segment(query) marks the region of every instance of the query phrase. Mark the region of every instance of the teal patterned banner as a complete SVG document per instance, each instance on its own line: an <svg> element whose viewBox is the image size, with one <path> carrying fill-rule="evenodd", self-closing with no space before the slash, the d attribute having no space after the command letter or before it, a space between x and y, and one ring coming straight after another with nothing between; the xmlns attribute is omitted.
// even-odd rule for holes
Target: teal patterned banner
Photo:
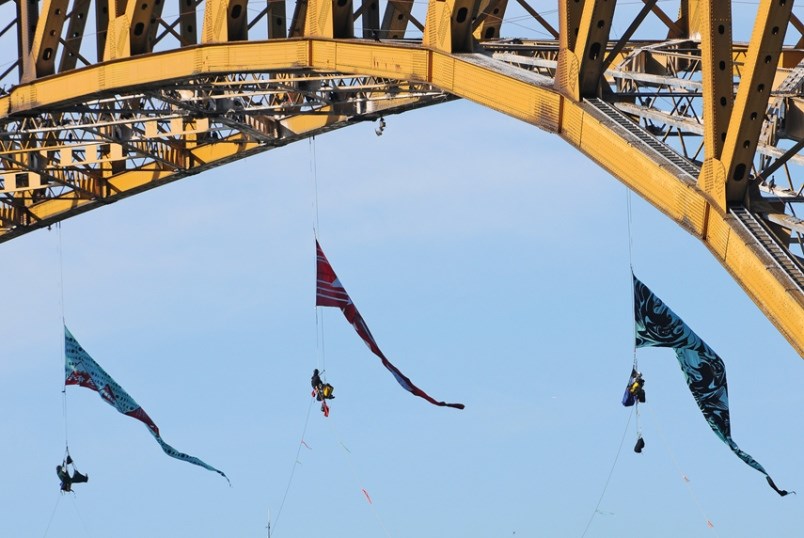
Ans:
<svg viewBox="0 0 804 538"><path fill-rule="evenodd" d="M724 362L696 333L646 286L633 275L635 297L634 302L636 326L636 347L665 347L674 349L680 366L690 390L704 417L717 436L730 447L735 454L747 464L765 475L770 486L782 496L787 495L787 491L779 489L762 466L748 454L740 449L731 437L727 382Z"/></svg>
<svg viewBox="0 0 804 538"><path fill-rule="evenodd" d="M172 457L204 468L217 473L229 480L224 473L197 458L178 451L163 441L157 426L137 402L99 366L81 346L65 325L65 372L66 378L65 385L77 385L96 391L105 402L111 405L121 413L143 422L166 454Z"/></svg>

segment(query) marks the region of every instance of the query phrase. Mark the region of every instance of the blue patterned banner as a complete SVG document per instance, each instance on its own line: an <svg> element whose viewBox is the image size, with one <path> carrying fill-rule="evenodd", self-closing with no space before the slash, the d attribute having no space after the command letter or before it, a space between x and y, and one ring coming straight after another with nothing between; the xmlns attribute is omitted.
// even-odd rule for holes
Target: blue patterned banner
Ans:
<svg viewBox="0 0 804 538"><path fill-rule="evenodd" d="M787 495L787 491L779 489L762 466L748 454L740 449L731 437L727 386L725 366L721 358L645 285L633 275L635 296L634 300L636 327L636 347L666 347L674 349L690 390L704 417L712 429L721 440L728 445L735 454L747 464L765 475L770 486L782 496Z"/></svg>
<svg viewBox="0 0 804 538"><path fill-rule="evenodd" d="M96 391L105 402L113 406L121 413L136 419L144 423L166 454L177 459L200 466L206 469L217 473L229 480L224 473L197 458L178 451L163 441L158 428L147 414L126 391L109 376L90 356L81 346L65 326L65 354L66 358L65 369L66 380L64 385L77 385Z"/></svg>

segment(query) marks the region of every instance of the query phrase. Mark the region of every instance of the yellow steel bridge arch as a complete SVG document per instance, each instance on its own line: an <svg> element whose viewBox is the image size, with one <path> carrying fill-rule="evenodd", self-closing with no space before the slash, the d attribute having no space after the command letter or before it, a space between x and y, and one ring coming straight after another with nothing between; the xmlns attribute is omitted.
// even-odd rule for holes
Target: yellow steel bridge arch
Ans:
<svg viewBox="0 0 804 538"><path fill-rule="evenodd" d="M673 11L647 0L623 17L613 0L562 0L549 6L503 0L429 0L424 7L407 0L298 0L292 7L283 0L179 0L168 6L159 0L0 0L0 45L8 60L0 72L0 242L92 209L227 162L345 126L459 98L468 99L560 136L703 242L794 347L804 356L804 225L795 210L804 201L802 95L804 83L804 25L794 13L792 0L760 0L748 21L733 19L731 1L679 0ZM514 7L547 39L502 38ZM626 29L614 35L614 20ZM412 26L422 38L408 38Z"/></svg>

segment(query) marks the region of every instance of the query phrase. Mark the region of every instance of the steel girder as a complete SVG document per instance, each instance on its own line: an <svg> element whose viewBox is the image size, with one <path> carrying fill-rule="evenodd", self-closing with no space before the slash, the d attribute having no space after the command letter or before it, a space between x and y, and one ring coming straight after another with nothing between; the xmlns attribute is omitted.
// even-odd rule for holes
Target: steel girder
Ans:
<svg viewBox="0 0 804 538"><path fill-rule="evenodd" d="M753 32L740 32L729 1L680 0L675 18L651 0L621 16L612 0L561 0L553 11L524 0L431 0L425 7L406 0L298 0L292 10L283 0L249 4L241 0L182 0L171 6L157 0L17 0L0 2L0 15L13 22L0 29L0 48L18 51L0 71L0 241L179 178L321 132L458 97L467 98L561 136L704 242L800 353L804 350L804 276L801 265L804 224L796 215L804 198L801 150L804 146L804 51L798 49L804 26L792 11L792 2L762 2L753 19ZM526 20L537 37L500 38L521 28ZM93 24L95 40L84 38ZM627 165L611 155L627 155ZM614 26L627 30L613 37Z"/></svg>

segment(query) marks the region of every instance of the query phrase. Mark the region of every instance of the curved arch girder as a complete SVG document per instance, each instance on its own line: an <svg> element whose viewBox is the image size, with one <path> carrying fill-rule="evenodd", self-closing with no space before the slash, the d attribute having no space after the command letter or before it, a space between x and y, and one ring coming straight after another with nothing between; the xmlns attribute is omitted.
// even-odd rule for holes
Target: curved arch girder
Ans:
<svg viewBox="0 0 804 538"><path fill-rule="evenodd" d="M645 137L647 133L604 107L605 103L568 98L554 88L551 77L525 71L480 54L452 54L430 50L414 44L391 44L360 41L305 38L256 43L250 42L201 46L182 50L132 58L86 68L65 75L46 78L15 88L11 95L0 98L0 118L12 118L79 103L85 96L101 92L116 94L163 87L202 77L241 71L287 73L296 71L372 77L423 85L468 99L556 134L590 158L666 214L705 244L800 354L804 354L804 294L799 283L775 263L755 237L733 213L721 213L696 183L698 170L688 162L680 164ZM133 193L266 148L259 138L238 132L228 143L229 152L220 152L216 143L194 149L191 168L178 169L165 166L157 170L113 171L103 179L108 196ZM65 195L25 207L32 220L40 226L90 208L99 203L98 193L88 189L75 189ZM6 230L6 238L24 233L18 224ZM313 129L303 132L302 137L314 133Z"/></svg>

